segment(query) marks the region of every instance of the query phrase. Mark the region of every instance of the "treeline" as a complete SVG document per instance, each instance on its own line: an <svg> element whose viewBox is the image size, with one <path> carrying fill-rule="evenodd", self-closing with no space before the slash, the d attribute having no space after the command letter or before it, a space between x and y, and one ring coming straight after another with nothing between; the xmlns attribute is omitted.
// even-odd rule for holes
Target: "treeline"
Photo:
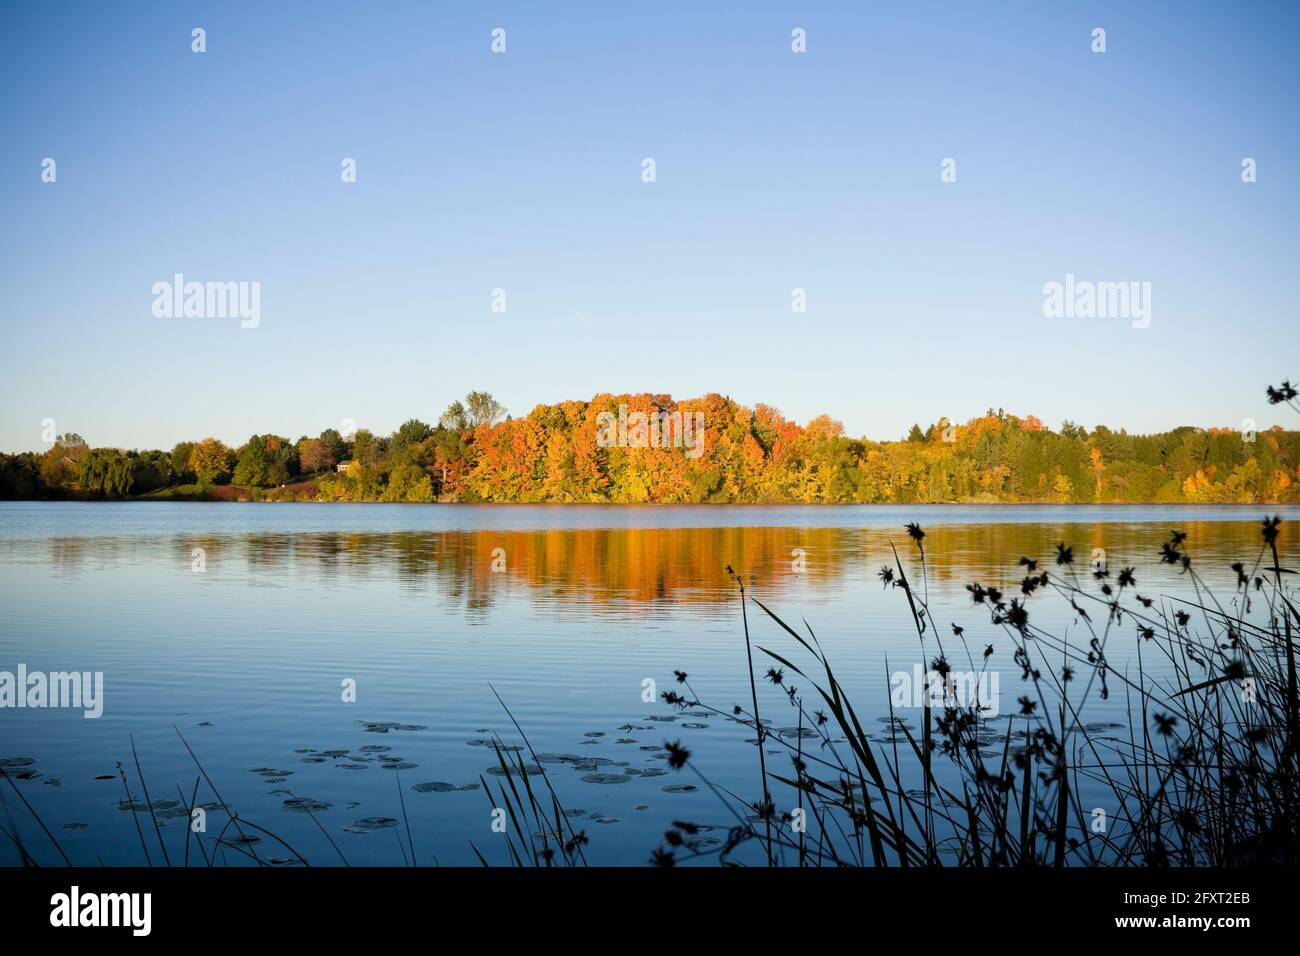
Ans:
<svg viewBox="0 0 1300 956"><path fill-rule="evenodd" d="M963 424L915 425L903 440L882 442L845 437L841 423L823 415L801 426L767 405L748 407L716 394L679 402L666 395L599 395L591 400L538 406L525 417L513 418L488 393L476 392L449 406L434 426L413 418L387 437L362 429L347 437L332 429L296 440L272 434L255 435L234 449L213 438L181 442L167 452L92 448L76 434L63 434L47 452L0 455L0 498L74 498L183 497L254 500L436 502L803 503L1041 502L1046 503L1300 503L1300 432L1276 428L1254 435L1227 429L1183 427L1154 435L1132 435L1100 425L1091 429L1068 422L1054 433L1032 416L1022 418L994 409ZM626 420L671 413L704 425L693 446L638 439L636 432L607 428L620 408Z"/></svg>

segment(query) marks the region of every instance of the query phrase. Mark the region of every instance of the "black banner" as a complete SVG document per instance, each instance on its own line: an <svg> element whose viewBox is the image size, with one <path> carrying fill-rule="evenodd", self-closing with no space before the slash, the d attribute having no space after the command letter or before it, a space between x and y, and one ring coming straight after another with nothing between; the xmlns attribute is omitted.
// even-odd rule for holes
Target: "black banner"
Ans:
<svg viewBox="0 0 1300 956"><path fill-rule="evenodd" d="M992 945L1002 932L1054 932L1077 938L1199 934L1228 942L1241 932L1280 931L1289 924L1290 872L1275 870L982 870L614 869L182 869L41 869L0 871L0 920L7 942L37 934L67 935L72 930L114 939L148 938L173 942L241 942L273 930L292 942L374 941L376 934L429 931L504 933L530 936L550 926L632 932L644 917L662 932L724 922L738 934L797 936L835 928L924 934L982 927Z"/></svg>

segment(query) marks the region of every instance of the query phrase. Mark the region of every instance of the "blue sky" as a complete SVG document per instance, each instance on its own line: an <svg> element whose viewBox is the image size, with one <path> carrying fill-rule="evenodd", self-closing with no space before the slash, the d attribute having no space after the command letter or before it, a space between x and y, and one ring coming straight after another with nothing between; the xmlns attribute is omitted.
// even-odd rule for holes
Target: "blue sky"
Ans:
<svg viewBox="0 0 1300 956"><path fill-rule="evenodd" d="M721 392L747 404L767 402L800 422L826 411L854 434L896 439L914 421L963 420L988 408L1147 432L1179 425L1298 424L1264 402L1264 384L1300 375L1300 168L1300 3L274 3L14 3L0 9L0 374L4 384L0 450L40 449L43 418L100 446L159 447L211 435L236 444L255 432L311 435L345 420L386 433L412 415L433 422L449 401L476 387L493 392L512 412L604 391ZM1150 281L1153 321L1143 330L1122 319L1045 319L1042 286L1070 274L1096 281ZM154 318L151 287L179 272L194 280L261 282L261 321ZM1258 183L1241 183L1242 157L1258 161ZM807 30L807 54L790 52L792 28ZM358 182L341 183L342 158L357 159ZM492 28L507 30L507 53L489 51ZM207 29L207 53L190 51L193 27ZM939 181L944 158L957 159L957 183ZM794 287L807 289L808 312L791 313ZM57 183L41 182L42 158L57 160ZM1091 53L1090 32L1106 28L1107 52ZM656 159L657 182L641 182L642 158ZM507 312L490 311L492 289L506 289Z"/></svg>

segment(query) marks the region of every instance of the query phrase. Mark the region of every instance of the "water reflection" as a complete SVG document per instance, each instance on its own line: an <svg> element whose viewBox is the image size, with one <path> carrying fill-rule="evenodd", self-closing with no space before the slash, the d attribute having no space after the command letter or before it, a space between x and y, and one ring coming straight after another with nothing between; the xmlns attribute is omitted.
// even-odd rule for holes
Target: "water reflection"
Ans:
<svg viewBox="0 0 1300 956"><path fill-rule="evenodd" d="M727 568L732 566L753 589L778 596L797 586L802 594L829 594L860 585L898 552L908 568L919 561L915 546L901 529L762 527L673 527L413 532L336 532L205 534L135 537L58 537L44 542L0 541L0 555L6 561L38 560L32 549L44 549L49 567L61 574L76 574L91 568L140 564L190 572L199 555L205 575L238 575L250 586L284 587L304 578L323 586L361 586L376 578L395 579L404 590L434 593L473 612L487 612L503 594L520 594L541 607L579 606L593 612L636 605L718 605L735 599ZM1017 582L1024 571L1015 564L1022 554L1052 567L1057 542L1072 546L1081 573L1095 556L1104 556L1110 567L1134 566L1139 574L1171 579L1175 572L1160 567L1156 551L1170 529L1155 522L934 525L924 538L926 572L932 585L956 591L973 580L1002 585ZM1252 567L1261 557L1262 544L1256 523L1215 521L1181 524L1199 571L1212 579L1232 580L1228 566L1239 559ZM1300 526L1284 523L1280 543L1285 552L1295 553Z"/></svg>
<svg viewBox="0 0 1300 956"><path fill-rule="evenodd" d="M8 711L0 756L38 760L25 792L79 861L143 862L113 769L135 741L158 785L193 784L194 764L172 728L183 728L232 805L268 821L314 860L335 858L312 819L284 802L298 796L331 805L319 815L355 863L392 864L393 844L357 833L359 820L401 818L392 763L414 764L403 778L415 829L444 863L474 864L468 842L482 833L482 796L464 788L492 771L480 744L494 731L513 742L517 732L492 693L499 690L540 752L583 756L548 767L565 806L583 808L600 835L590 847L593 862L640 862L674 819L716 811L711 794L665 792L660 763L664 744L681 736L718 784L743 794L755 777L747 727L676 714L642 697L646 676L666 687L680 667L703 697L725 709L751 697L731 566L788 621L809 623L866 720L889 719L888 675L927 664L901 592L883 589L876 575L896 545L911 575L920 556L898 520L864 527L858 511L817 512L817 520L853 519L854 524L811 528L782 512L751 526L704 527L704 517L740 525L733 511L694 512L694 526L672 511L640 511L647 527L494 527L515 511L453 512L459 522L482 514L482 528L385 528L389 510L365 510L368 528L311 526L332 517L358 521L355 510L299 509L303 527L265 527L282 512L259 508L170 509L172 529L140 534L136 511L72 507L45 535L14 533L13 512L0 512L0 665L105 672L106 706L102 721L51 710ZM963 590L972 580L1013 590L1023 575L1017 557L1038 558L1053 575L1056 542L1072 545L1082 574L1094 548L1104 548L1110 569L1134 565L1142 593L1194 596L1179 569L1158 563L1158 548L1173 526L1184 530L1199 572L1232 594L1231 561L1254 562L1261 544L1257 514L1233 512L1233 520L1171 521L1159 511L1133 509L1134 520L1081 521L1075 515L995 523L923 521L928 588L936 622L962 622L973 648L994 643L1004 713L1022 691L1011 644ZM1035 623L1085 646L1089 635L1066 600L1044 593L1032 602ZM801 650L769 620L750 614L756 646L797 657ZM1124 673L1140 640L1127 619L1106 647L1111 666ZM1094 692L1085 703L1090 721L1127 721L1125 694L1102 700ZM758 690L779 728L790 721L782 690L763 684ZM1296 555L1300 524L1288 521L1280 529L1283 552ZM361 704L340 701L343 678L358 680ZM273 784L268 768L295 771L286 784ZM412 729L376 735L377 721ZM1 846L0 866L20 860Z"/></svg>

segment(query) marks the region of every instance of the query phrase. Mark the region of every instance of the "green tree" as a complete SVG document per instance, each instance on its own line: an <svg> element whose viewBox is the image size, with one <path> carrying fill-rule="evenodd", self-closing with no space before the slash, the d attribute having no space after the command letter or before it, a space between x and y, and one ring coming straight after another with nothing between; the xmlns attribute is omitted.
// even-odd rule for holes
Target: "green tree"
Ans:
<svg viewBox="0 0 1300 956"><path fill-rule="evenodd" d="M98 497L121 498L130 493L134 479L133 464L127 456L117 449L99 448L90 451L83 457L78 466L78 483L84 492Z"/></svg>
<svg viewBox="0 0 1300 956"><path fill-rule="evenodd" d="M337 430L330 428L320 432L319 439L330 457L336 463L341 461L348 457L348 445Z"/></svg>
<svg viewBox="0 0 1300 956"><path fill-rule="evenodd" d="M172 456L169 452L157 450L138 452L129 452L127 456L133 469L133 482L132 491L138 495L164 488L173 483Z"/></svg>
<svg viewBox="0 0 1300 956"><path fill-rule="evenodd" d="M233 476L234 483L238 485L263 486L270 484L271 460L266 451L262 438L254 434L239 452Z"/></svg>
<svg viewBox="0 0 1300 956"><path fill-rule="evenodd" d="M35 498L44 494L44 487L41 478L39 457L29 452L12 455L0 454L0 499L9 500L19 500Z"/></svg>
<svg viewBox="0 0 1300 956"><path fill-rule="evenodd" d="M191 442L180 442L175 445L171 452L171 468L173 479L178 483L183 483L196 479L190 463L195 443Z"/></svg>
<svg viewBox="0 0 1300 956"><path fill-rule="evenodd" d="M433 429L425 423L417 419L412 418L405 422L393 436L390 442L390 447L394 449L405 449L424 442L433 433Z"/></svg>
<svg viewBox="0 0 1300 956"><path fill-rule="evenodd" d="M493 425L505 417L507 409L493 398L489 392L473 391L466 396L465 402L455 401L450 404L439 420L439 426L461 432L471 430L481 425Z"/></svg>
<svg viewBox="0 0 1300 956"><path fill-rule="evenodd" d="M355 434L353 441L352 454L352 459L360 462L369 468L373 468L378 465L384 453L384 449L380 440L367 429L359 429Z"/></svg>
<svg viewBox="0 0 1300 956"><path fill-rule="evenodd" d="M450 431L461 432L468 430L469 426L468 415L464 406L460 401L453 401L444 412L439 420L439 427Z"/></svg>

